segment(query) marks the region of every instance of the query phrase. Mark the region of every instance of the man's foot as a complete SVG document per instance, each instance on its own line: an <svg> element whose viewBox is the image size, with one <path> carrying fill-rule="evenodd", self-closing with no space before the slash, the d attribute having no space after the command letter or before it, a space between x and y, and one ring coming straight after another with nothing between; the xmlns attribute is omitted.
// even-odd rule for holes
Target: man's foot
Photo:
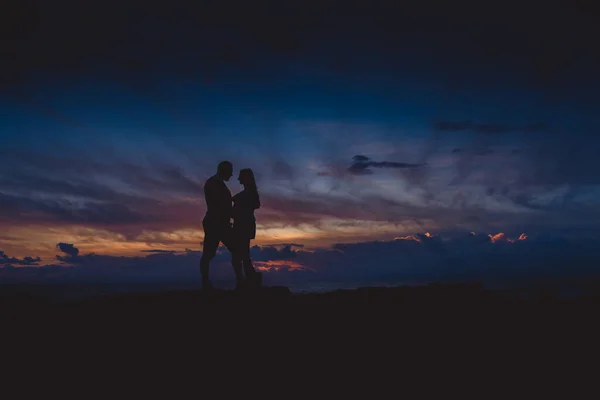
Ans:
<svg viewBox="0 0 600 400"><path fill-rule="evenodd" d="M260 289L262 286L262 273L257 271L255 271L247 276L248 284L252 289Z"/></svg>
<svg viewBox="0 0 600 400"><path fill-rule="evenodd" d="M202 290L205 291L212 291L215 289L211 282L209 281L203 281L202 284Z"/></svg>

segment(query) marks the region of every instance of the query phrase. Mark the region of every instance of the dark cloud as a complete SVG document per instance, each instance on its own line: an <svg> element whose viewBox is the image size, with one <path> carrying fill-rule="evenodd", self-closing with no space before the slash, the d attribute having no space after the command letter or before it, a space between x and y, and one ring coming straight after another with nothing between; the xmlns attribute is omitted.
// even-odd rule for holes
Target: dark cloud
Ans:
<svg viewBox="0 0 600 400"><path fill-rule="evenodd" d="M281 5L269 0L248 5L243 2L233 4L210 1L198 4L192 2L166 9L135 0L119 6L81 6L69 1L57 0L51 7L43 2L12 2L11 10L20 10L3 21L3 48L7 56L0 69L0 87L16 90L40 75L66 77L84 75L116 79L143 87L151 86L157 71L179 79L216 82L225 81L231 76L264 81L275 79L287 69L269 67L277 60L333 67L337 75L350 70L360 74L366 58L372 71L401 75L407 70L430 76L443 76L451 85L461 80L498 82L500 73L518 74L520 83L544 91L557 90L571 84L593 79L599 63L592 38L599 36L594 12L583 1L569 7L547 4L542 8L529 4L518 3L490 11L475 1L443 2L405 2L401 5L378 1L371 2L368 17L362 8L352 3L330 0L307 6L303 3ZM215 38L208 41L198 40L201 36Z"/></svg>
<svg viewBox="0 0 600 400"><path fill-rule="evenodd" d="M13 99L16 99L24 104L28 109L32 110L36 113L55 120L69 127L77 129L79 131L89 134L100 135L100 133L94 129L64 114L50 106L37 102L30 96L21 91L13 94Z"/></svg>
<svg viewBox="0 0 600 400"><path fill-rule="evenodd" d="M406 168L416 168L422 166L426 164L417 164L398 162L393 162L385 161L381 162L371 161L371 159L363 155L357 155L353 157L353 161L349 167L348 166L348 170L351 174L358 175L363 175L372 174L372 170L369 169L369 167L382 168L401 169Z"/></svg>
<svg viewBox="0 0 600 400"><path fill-rule="evenodd" d="M290 260L295 258L297 254L295 249L294 251L291 245L284 245L280 250L274 247L264 246L253 246L251 249L251 255L253 260L259 261L282 260Z"/></svg>
<svg viewBox="0 0 600 400"><path fill-rule="evenodd" d="M172 112L187 105L175 102L166 110L171 119L179 119L158 150L150 135L134 133L161 127L145 126L144 118L166 123L147 109L135 114L130 144L120 130L115 140L91 129L89 122L101 114L102 124L125 124L130 114L109 112L109 104L95 103L95 88L69 93L61 84L77 82L101 86L106 83L134 88L133 110L159 102L164 112L171 86L158 87L173 77L196 82L211 75L216 83L228 82L221 92L209 93L210 101L226 109L219 97L234 99L246 94L246 83L262 79L282 83L279 74L307 74L328 85L318 66L337 64L341 76L346 73L359 85L349 85L360 99L377 85L364 77L382 75L388 98L394 97L394 73L404 82L455 82L460 91L488 80L502 84L511 75L507 90L531 99L517 87L531 76L548 84L563 83L562 99L594 102L596 86L587 84L585 93L577 92L580 84L597 78L594 52L597 27L591 14L578 12L576 7L560 10L553 6L520 5L518 14L506 8L489 14L481 5L405 5L405 13L381 4L374 4L367 17L359 6L326 1L315 7L281 4L265 15L260 5L189 5L177 10L131 3L119 8L80 5L59 0L55 5L16 6L31 19L21 24L16 17L1 26L16 36L2 35L3 49L8 55L0 67L0 84L14 88L7 104L13 101L43 120L39 126L25 118L2 130L8 132L0 148L0 219L7 228L32 224L55 226L73 224L105 228L131 238L148 229L167 230L201 226L203 179L214 172L203 167L209 157L201 151L221 148L210 142L186 141L168 161L167 149L193 130L193 116ZM473 145L455 142L454 165L430 172L419 164L372 160L364 155L355 156L349 168L345 158L329 170L319 172L318 194L295 189L303 170L283 156L296 147L282 141L260 162L280 186L263 194L264 206L258 213L260 223L282 222L290 226L308 221L318 226L323 216L392 222L415 217L451 224L530 220L529 211L540 211L538 218L562 224L598 218L593 205L581 205L600 175L597 135L578 124L559 132L560 120L577 120L578 115L566 109L552 121L552 135L516 135L520 152L506 160L496 146L508 133L550 132L545 123L523 124L497 114L505 108L500 97L482 105L485 113L447 114L434 127L433 137L455 137L446 132L481 132ZM397 176L397 192L364 196L352 175L370 174L380 167ZM83 133L45 141L23 139L19 146L17 128L51 134L56 127L42 124L59 121L61 129ZM333 108L326 89L313 89L296 75L292 81L307 89L297 96ZM273 93L287 108L288 82L280 86L261 85L261 95L248 94L248 100L259 104L263 94ZM331 161L348 148L350 135L335 131L343 139L332 148ZM93 104L76 104L68 114L58 104L90 95ZM532 106L523 111L531 121L547 119ZM112 92L110 102L133 100L118 90ZM383 112L396 104L373 101L373 108ZM181 92L195 111L201 109L189 93ZM57 102L41 101L55 90L61 93ZM425 109L415 97L413 115L421 115ZM85 132L104 139L91 143ZM305 112L301 103L293 104L295 112ZM365 132L363 144L373 137L367 128ZM318 147L308 136L301 141ZM454 78L467 76L467 85ZM209 41L198 41L197 37L215 37ZM201 128L193 135L205 139ZM471 107L458 101L455 108ZM389 159L412 160L404 155ZM359 179L360 184L369 185L369 179ZM229 93L229 86L243 89ZM265 141L275 143L276 134ZM358 146L356 152L371 151ZM157 244L170 248L170 242ZM457 171L458 178L447 177Z"/></svg>
<svg viewBox="0 0 600 400"><path fill-rule="evenodd" d="M477 124L468 120L461 121L437 121L434 132L449 131L459 132L504 133L540 132L545 134L514 135L509 139L491 135L458 136L471 142L464 143L452 150L456 160L454 166L456 173L451 182L452 185L476 184L485 186L490 194L501 194L515 202L515 196L527 196L532 191L546 191L550 193L564 185L569 185L573 191L584 191L592 189L584 185L595 185L599 183L600 162L592 154L600 149L600 143L591 124L554 126L551 130L543 123L524 125L509 125Z"/></svg>
<svg viewBox="0 0 600 400"><path fill-rule="evenodd" d="M44 193L80 197L90 200L120 202L139 201L140 197L157 198L171 197L176 195L203 196L203 182L179 164L156 161L149 165L138 164L119 155L113 154L117 144L112 144L106 148L91 152L85 149L79 149L60 154L38 151L33 152L17 148L0 148L0 166L11 170L11 174L0 175L0 191L7 191L29 195L37 193ZM136 195L122 191L122 186L130 186L136 190ZM113 184L102 182L108 176Z"/></svg>
<svg viewBox="0 0 600 400"><path fill-rule="evenodd" d="M163 250L157 249L155 250L141 250L141 252L147 253L166 254L173 254L177 252L176 250Z"/></svg>
<svg viewBox="0 0 600 400"><path fill-rule="evenodd" d="M27 256L21 259L14 257L10 257L3 252L5 251L0 251L0 264L21 265L37 265L41 261L40 257L33 257Z"/></svg>
<svg viewBox="0 0 600 400"><path fill-rule="evenodd" d="M100 228L123 234L130 238L137 236L143 229L158 230L181 229L186 227L197 228L201 225L201 218L204 208L201 197L192 202L186 200L160 201L143 197L125 196L118 202L98 202L82 200L69 200L59 197L31 197L23 195L19 196L0 193L0 217L9 223L18 224L33 222L40 224L83 224L87 226ZM292 225L303 222L317 223L323 216L346 218L380 219L385 220L423 214L423 210L418 210L401 202L382 203L383 199L364 197L364 204L358 204L350 198L335 197L298 190L296 195L287 195L270 192L261 193L263 205L258 216L260 223L284 222Z"/></svg>
<svg viewBox="0 0 600 400"><path fill-rule="evenodd" d="M79 253L79 249L77 248L72 244L60 242L56 246L60 251L72 257L77 257Z"/></svg>
<svg viewBox="0 0 600 400"><path fill-rule="evenodd" d="M163 181L156 187L165 189L172 193L182 193L197 196L203 196L203 182L200 182L190 177L180 166L172 165L166 165L159 169L159 171L163 178Z"/></svg>
<svg viewBox="0 0 600 400"><path fill-rule="evenodd" d="M304 248L305 246L304 244L294 243L281 243L277 244L266 244L262 247L282 247L287 246L291 247Z"/></svg>
<svg viewBox="0 0 600 400"><path fill-rule="evenodd" d="M363 195L359 203L350 197L326 197L308 194L301 196L281 196L263 195L263 208L256 216L261 223L277 223L292 226L304 223L310 224L326 230L330 228L322 219L327 217L345 220L348 226L360 228L360 220L379 221L383 223L412 221L416 218L435 222L436 226L452 226L458 224L473 224L467 217L477 214L479 219L479 224L474 225L478 228L494 229L497 227L484 225L501 215L503 223L515 223L517 217L519 221L527 220L528 215L513 215L469 205L466 201L462 204L450 199L444 199L442 205L435 198L431 199L417 197L416 201L422 204L416 205L400 199L392 199L377 195ZM453 212L448 212L448 208L452 208Z"/></svg>
<svg viewBox="0 0 600 400"><path fill-rule="evenodd" d="M495 124L484 123L480 125L469 120L465 120L463 121L437 121L434 125L434 129L443 132L451 132L470 131L478 133L483 133L496 134L516 132L539 132L547 128L546 124L541 122L532 124L519 126L515 125Z"/></svg>
<svg viewBox="0 0 600 400"><path fill-rule="evenodd" d="M0 174L0 220L19 224L32 222L40 224L84 224L88 226L103 227L113 226L121 230L135 225L185 227L200 223L189 215L200 215L204 206L201 202L203 195L202 185L176 164L158 163L148 166L142 166L122 158L103 153L101 158L97 154L85 154L85 150L68 152L65 156L54 156L50 153L26 154L0 146L0 166L11 173Z"/></svg>
<svg viewBox="0 0 600 400"><path fill-rule="evenodd" d="M437 121L434 125L434 129L441 131L462 131L471 129L473 125L471 121Z"/></svg>
<svg viewBox="0 0 600 400"><path fill-rule="evenodd" d="M287 162L283 160L279 159L274 162L272 166L272 172L275 179L293 180L295 176L294 168Z"/></svg>
<svg viewBox="0 0 600 400"><path fill-rule="evenodd" d="M600 160L593 155L600 149L600 141L594 131L579 127L573 127L562 132L555 132L547 137L537 137L521 136L518 140L519 148L507 149L506 142L498 141L494 143L490 140L477 140L464 147L457 148L452 152L456 157L455 167L458 174L452 184L462 183L481 184L492 188L498 193L508 190L511 194L510 199L516 202L516 197L540 196L543 191L548 196L552 196L554 192L563 190L567 185L571 194L593 193L600 177ZM485 153L490 159L486 160L476 157ZM583 131L588 131L589 135L582 135ZM513 141L510 146L515 146ZM519 204L525 204L522 200Z"/></svg>
<svg viewBox="0 0 600 400"><path fill-rule="evenodd" d="M187 249L181 254L166 252L153 253L142 257L108 256L91 253L80 255L75 246L67 243L59 243L61 250L66 254L55 258L62 263L32 268L8 268L0 269L0 275L3 283L15 283L74 282L128 282L132 283L141 282L163 283L175 280L195 282L200 277L198 268L201 252ZM215 279L229 278L232 273L230 261L231 257L229 253L221 249L211 264L211 274Z"/></svg>
<svg viewBox="0 0 600 400"><path fill-rule="evenodd" d="M593 129L586 136L568 131L554 135L553 137L527 143L527 147L522 150L521 155L528 162L519 177L517 184L522 185L546 185L550 186L569 185L595 185L600 183L600 160L596 155L600 146L600 138Z"/></svg>
<svg viewBox="0 0 600 400"><path fill-rule="evenodd" d="M352 163L348 168L348 170L351 174L356 175L370 175L374 172L370 169L368 169L368 164L366 163Z"/></svg>
<svg viewBox="0 0 600 400"><path fill-rule="evenodd" d="M153 220L152 216L145 215L141 212L131 209L127 204L115 203L102 204L92 203L87 205L83 212L74 212L71 221L78 222L96 224L126 224L144 222Z"/></svg>
<svg viewBox="0 0 600 400"><path fill-rule="evenodd" d="M481 156L490 155L494 153L495 152L491 149L472 149L454 148L452 151L453 154L463 154L468 152L476 156Z"/></svg>
<svg viewBox="0 0 600 400"><path fill-rule="evenodd" d="M333 169L330 174L335 196L324 193L313 193L294 187L290 196L277 190L261 192L265 206L258 213L260 223L282 222L291 225L308 222L318 225L323 217L385 221L398 221L415 216L433 219L440 223L466 223L466 214L494 208L496 197L508 201L506 214L516 207L534 210L559 210L558 203L564 210L580 206L575 200L584 195L586 188L570 187L567 194L553 195L557 185L595 184L598 179L597 139L578 140L574 135L565 134L537 143L524 143L519 157L512 157L510 162L499 158L503 152L489 149L486 143L460 147L456 167L460 176L451 183L483 185L479 192L446 196L447 186L429 187L428 174L413 179L411 173L422 173L427 168L411 168L420 165L387 161L377 162L363 155L355 156L349 170L344 162L339 171ZM199 229L204 208L202 200L202 180L184 168L163 162L144 165L109 154L82 153L77 159L78 152L68 151L66 155L17 152L2 146L0 163L8 173L0 174L0 218L13 226L32 223L51 225L77 224L111 230L132 239L147 229L164 231L189 227ZM363 195L347 175L372 173L375 167L396 170L399 177L418 186L414 196L408 200L382 195ZM557 198L551 202L540 201L542 193ZM489 221L496 216L479 214L480 221ZM479 160L473 155L491 155L493 160ZM507 215L506 219L515 221L515 215ZM168 241L160 246L172 246ZM544 187L532 190L535 185ZM589 218L597 218L593 212ZM295 175L281 174L290 178Z"/></svg>
<svg viewBox="0 0 600 400"><path fill-rule="evenodd" d="M337 245L330 250L324 250L311 253L299 253L296 261L308 264L316 271L333 279L345 278L372 279L384 277L402 282L425 282L439 280L479 280L491 283L496 283L522 279L550 277L584 276L595 273L594 264L600 259L600 255L594 250L595 241L575 240L547 237L528 238L524 235L508 236L504 234L493 235L464 233L444 240L436 236L421 235L399 238L393 241L371 242Z"/></svg>
<svg viewBox="0 0 600 400"><path fill-rule="evenodd" d="M292 226L303 223L320 224L323 217L384 221L402 221L406 219L421 218L434 219L438 225L470 223L465 217L476 214L483 224L493 221L502 212L484 198L475 198L465 192L463 199L444 197L434 191L431 195L417 191L411 198L390 198L383 195L356 193L361 202L353 198L353 191L331 195L298 189L289 194L265 191L261 193L263 207L256 213L260 224L283 223ZM200 227L204 206L201 196L194 196L197 200L191 201L174 199L161 201L141 196L125 195L121 198L114 196L119 202L75 200L56 196L31 196L0 193L0 217L6 223L17 226L24 223L50 224L54 225L77 224L105 229L122 234L131 239L137 237L143 230L162 231ZM527 192L512 184L510 191L501 180L483 180L482 195L486 189L489 196L504 195L509 202L506 207L524 207L534 210L545 210L547 206L534 204L539 192ZM528 220L533 215L512 215L510 208L505 208L503 220L507 223ZM164 246L170 246L174 243L157 237L157 242ZM496 225L474 225L478 228L494 229ZM573 191L573 198L565 198L569 203L576 199L577 191ZM420 168L399 168L400 171L416 171ZM503 170L490 176L503 177ZM596 213L588 215L589 220L596 218ZM571 218L564 215L565 221ZM453 210L450 214L447 207ZM526 170L521 173L531 173Z"/></svg>
<svg viewBox="0 0 600 400"><path fill-rule="evenodd" d="M331 197L316 194L300 193L296 196L262 194L261 201L263 206L257 214L257 219L262 223L281 223L291 226L303 223L308 223L319 226L321 225L321 220L325 217L344 219L348 219L389 221L408 217L412 218L416 215L422 215L424 211L403 203L375 196L363 196L362 201L358 203L348 196Z"/></svg>
<svg viewBox="0 0 600 400"><path fill-rule="evenodd" d="M127 204L113 202L99 203L90 201L79 203L63 199L34 198L0 193L0 219L10 220L19 215L19 222L32 221L40 223L52 222L99 225L131 224L156 221L160 218L147 214L142 211L137 211Z"/></svg>
<svg viewBox="0 0 600 400"><path fill-rule="evenodd" d="M496 233L487 234L456 231L446 236L426 234L398 237L393 240L338 244L329 248L307 251L302 249L292 250L288 245L282 249L254 246L251 255L258 265L277 265L265 272L265 280L271 284L295 284L326 281L365 284L376 281L401 284L440 281L478 280L490 284L502 284L549 278L562 279L573 277L583 278L597 275L597 265L600 259L597 247L600 243L595 239L571 239L559 236ZM46 282L54 279L69 282L87 281L134 282L166 282L176 280L195 282L199 280L198 263L202 252L189 250L180 254L169 252L139 257L115 257L91 254L79 255L73 249L74 245L62 244L68 252L68 265L11 268L6 266L0 270L3 282ZM215 279L233 279L229 253L220 250L212 263ZM5 260L12 260L1 253Z"/></svg>
<svg viewBox="0 0 600 400"><path fill-rule="evenodd" d="M51 177L45 175L46 171L40 170L33 172L24 172L25 168L13 170L10 175L0 176L0 190L20 192L26 194L40 193L57 194L81 197L103 201L104 200L115 200L121 196L106 186L100 185L89 179L85 180L78 176L74 178L60 173L56 173Z"/></svg>

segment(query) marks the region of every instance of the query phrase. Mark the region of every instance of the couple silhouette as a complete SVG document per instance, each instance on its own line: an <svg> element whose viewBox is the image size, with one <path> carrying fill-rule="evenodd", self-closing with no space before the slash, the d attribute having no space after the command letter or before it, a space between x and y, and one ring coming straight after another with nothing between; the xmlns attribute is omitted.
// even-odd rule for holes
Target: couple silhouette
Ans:
<svg viewBox="0 0 600 400"><path fill-rule="evenodd" d="M232 197L231 193L225 182L230 180L233 174L233 164L228 161L222 161L218 165L216 174L205 181L204 191L207 210L203 220L204 239L202 257L200 263L203 289L214 289L209 277L210 262L216 254L219 244L222 243L228 249L232 256L232 263L236 279L236 290L254 288L259 288L262 284L262 274L254 268L250 255L250 243L256 234L256 220L253 212L260 207L260 201L253 171L249 168L240 170L238 178L244 189Z"/></svg>

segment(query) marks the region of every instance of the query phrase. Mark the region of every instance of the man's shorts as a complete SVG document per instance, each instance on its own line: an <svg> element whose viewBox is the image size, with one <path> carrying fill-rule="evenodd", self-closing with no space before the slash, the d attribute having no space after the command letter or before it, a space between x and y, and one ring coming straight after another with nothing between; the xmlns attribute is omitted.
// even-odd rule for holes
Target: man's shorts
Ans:
<svg viewBox="0 0 600 400"><path fill-rule="evenodd" d="M216 255L220 242L232 253L233 253L235 243L233 230L231 225L222 223L216 224L205 221L203 223L203 227L205 234L203 248L203 256L208 257L211 259Z"/></svg>

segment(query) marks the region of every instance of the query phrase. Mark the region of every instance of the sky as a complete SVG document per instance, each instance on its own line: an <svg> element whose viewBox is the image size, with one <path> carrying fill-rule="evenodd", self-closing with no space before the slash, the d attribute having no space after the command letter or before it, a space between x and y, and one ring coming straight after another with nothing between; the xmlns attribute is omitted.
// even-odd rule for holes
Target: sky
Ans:
<svg viewBox="0 0 600 400"><path fill-rule="evenodd" d="M505 250L538 275L538 263L582 257L591 262L598 257L587 246L597 238L600 216L599 59L594 9L576 1L568 6L535 3L409 2L402 6L376 2L353 5L333 1L309 2L169 2L170 8L142 2L15 2L14 14L3 16L2 50L6 55L0 63L0 263L4 277L59 270L85 269L91 274L117 275L135 263L138 276L148 275L155 264L174 263L194 275L203 236L201 222L205 209L202 186L221 160L231 160L235 170L253 168L261 195L255 258L265 271L316 273L350 279L358 269L369 276L406 273L422 266L419 274L434 280L442 263L457 277L477 259L491 266ZM431 253L431 243L440 241L449 253ZM242 189L234 176L227 184L234 194ZM464 261L444 264L450 252ZM411 244L427 249L412 255ZM483 266L481 273L498 270Z"/></svg>

